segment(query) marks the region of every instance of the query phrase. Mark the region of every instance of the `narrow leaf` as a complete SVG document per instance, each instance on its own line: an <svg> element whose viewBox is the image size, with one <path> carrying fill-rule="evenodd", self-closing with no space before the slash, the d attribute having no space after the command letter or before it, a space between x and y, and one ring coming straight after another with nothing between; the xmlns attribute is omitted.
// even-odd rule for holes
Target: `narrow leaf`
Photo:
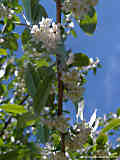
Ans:
<svg viewBox="0 0 120 160"><path fill-rule="evenodd" d="M49 130L47 126L40 124L39 125L37 128L38 128L37 135L37 136L40 141L40 143L44 144L48 141L49 135Z"/></svg>
<svg viewBox="0 0 120 160"><path fill-rule="evenodd" d="M100 133L100 134L108 132L110 130L115 128L116 127L120 126L120 119L115 118L117 119L112 119L107 126L102 129Z"/></svg>
<svg viewBox="0 0 120 160"><path fill-rule="evenodd" d="M6 49L4 49L0 48L0 55L7 55Z"/></svg>
<svg viewBox="0 0 120 160"><path fill-rule="evenodd" d="M36 94L34 98L34 105L33 103L34 107L34 110L37 115L39 115L39 114L45 105L47 101L50 91L51 87L51 83L54 77L54 73L52 69L47 67L44 67L45 70L42 76L43 76L43 82L42 80L40 84L39 82L38 88L37 86ZM39 71L40 76L41 75L41 71Z"/></svg>
<svg viewBox="0 0 120 160"><path fill-rule="evenodd" d="M28 21L31 21L31 0L22 0L22 2L24 6L25 10L25 14L27 18Z"/></svg>
<svg viewBox="0 0 120 160"><path fill-rule="evenodd" d="M27 110L23 107L25 106L14 104L4 104L6 105L1 105L0 108L9 113L21 114L27 112Z"/></svg>

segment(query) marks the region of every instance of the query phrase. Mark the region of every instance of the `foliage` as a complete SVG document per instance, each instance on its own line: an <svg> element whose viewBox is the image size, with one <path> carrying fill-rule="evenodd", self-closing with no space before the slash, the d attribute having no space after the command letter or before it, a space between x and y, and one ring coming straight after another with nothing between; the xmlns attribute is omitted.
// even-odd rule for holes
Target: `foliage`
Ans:
<svg viewBox="0 0 120 160"><path fill-rule="evenodd" d="M73 54L71 49L67 50L64 43L71 33L75 37L77 37L74 27L73 19L77 22L82 30L88 35L92 35L95 31L97 23L97 14L95 8L98 1L96 0L86 0L82 2L79 0L61 0L61 11L63 15L61 24L55 23L49 18L49 14L39 0L22 0L22 2L17 0L1 0L0 7L0 159L3 160L9 159L14 160L37 160L42 159L62 160L71 159L69 160L91 159L90 157L97 158L106 158L110 159L120 157L120 141L117 137L117 142L112 146L110 142L110 136L115 135L120 128L120 110L119 108L116 114L111 113L102 118L100 117L96 118L96 109L88 123L83 117L84 107L84 95L85 88L84 86L87 81L87 75L90 69L96 74L96 70L101 67L99 59L94 60L85 54L80 52ZM69 120L71 119L66 116L69 112L62 109L60 111L60 105L70 101L73 103L76 109L76 122L70 126ZM55 3L59 3L59 0L55 0ZM59 8L55 11L59 14ZM19 28L21 32L17 32ZM21 56L20 52L24 53Z"/></svg>

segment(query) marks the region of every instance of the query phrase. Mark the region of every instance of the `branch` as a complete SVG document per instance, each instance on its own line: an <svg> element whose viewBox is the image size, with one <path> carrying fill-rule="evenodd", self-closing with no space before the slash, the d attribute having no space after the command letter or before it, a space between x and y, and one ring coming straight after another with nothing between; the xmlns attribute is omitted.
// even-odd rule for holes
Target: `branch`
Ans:
<svg viewBox="0 0 120 160"><path fill-rule="evenodd" d="M57 74L58 78L57 76L58 80L58 114L59 116L62 115L62 108L63 94L63 84L61 80L62 73L60 71L60 67L59 69L60 63L58 55L56 55L57 70ZM56 5L57 13L56 17L57 19L57 23L61 23L61 4L60 0L56 0Z"/></svg>
<svg viewBox="0 0 120 160"><path fill-rule="evenodd" d="M30 25L24 23L14 22L13 22L15 25L22 26L30 27Z"/></svg>
<svg viewBox="0 0 120 160"><path fill-rule="evenodd" d="M62 73L60 71L59 65L60 66L59 58L56 54L57 71L58 85L58 116L62 115L63 105L62 107L63 99L63 89L64 91L63 87L63 83L61 79ZM56 0L56 17L57 23L61 23L61 0ZM62 132L61 135L61 150L65 155L65 136Z"/></svg>
<svg viewBox="0 0 120 160"><path fill-rule="evenodd" d="M11 115L8 120L9 121L6 121L4 126L0 133L0 137L4 135L5 131L10 123L11 123L12 117ZM26 101L29 96L28 94L27 96L25 96L21 102L18 104L21 105Z"/></svg>

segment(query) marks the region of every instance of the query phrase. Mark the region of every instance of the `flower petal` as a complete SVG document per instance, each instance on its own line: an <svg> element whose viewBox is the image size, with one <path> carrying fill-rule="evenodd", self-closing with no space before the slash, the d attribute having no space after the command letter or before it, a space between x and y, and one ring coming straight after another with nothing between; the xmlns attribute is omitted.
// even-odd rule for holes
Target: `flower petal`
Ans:
<svg viewBox="0 0 120 160"><path fill-rule="evenodd" d="M91 117L89 123L89 125L91 128L94 123L96 119L96 115L97 109L95 109L95 110Z"/></svg>
<svg viewBox="0 0 120 160"><path fill-rule="evenodd" d="M81 100L78 104L78 111L76 115L77 123L79 119L80 116L80 118L83 122L83 116L84 104L84 100Z"/></svg>

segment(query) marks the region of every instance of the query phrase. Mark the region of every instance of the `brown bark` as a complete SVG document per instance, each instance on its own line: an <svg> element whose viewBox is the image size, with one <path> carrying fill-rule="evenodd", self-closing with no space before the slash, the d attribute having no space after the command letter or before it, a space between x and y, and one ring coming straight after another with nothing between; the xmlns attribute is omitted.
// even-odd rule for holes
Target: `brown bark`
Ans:
<svg viewBox="0 0 120 160"><path fill-rule="evenodd" d="M58 55L56 55L57 69L58 83L58 116L62 115L62 111L63 105L62 107L63 99L63 89L64 91L63 87L63 83L61 79L62 74L59 67L60 64ZM61 0L56 0L56 17L57 23L61 23ZM61 150L64 154L65 152L65 136L62 132L61 134Z"/></svg>

